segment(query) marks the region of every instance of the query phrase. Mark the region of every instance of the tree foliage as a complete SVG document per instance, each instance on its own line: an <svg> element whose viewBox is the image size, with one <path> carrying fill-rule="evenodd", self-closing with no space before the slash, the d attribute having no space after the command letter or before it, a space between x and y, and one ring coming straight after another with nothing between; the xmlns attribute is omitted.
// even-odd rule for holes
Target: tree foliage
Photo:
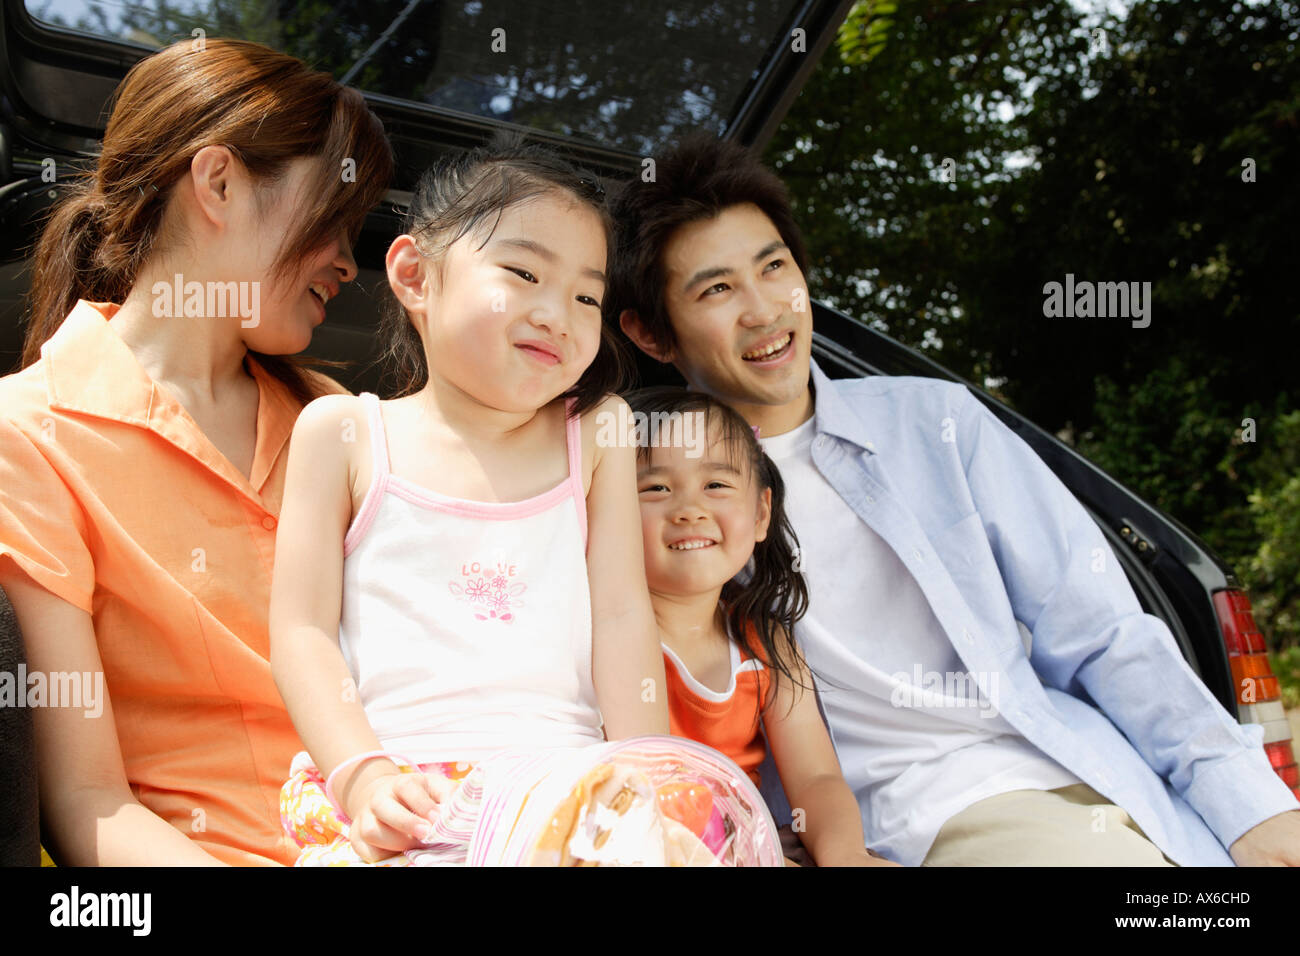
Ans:
<svg viewBox="0 0 1300 956"><path fill-rule="evenodd" d="M858 21L825 56L766 154L792 189L814 263L814 293L996 391L1045 428L1079 436L1081 449L1127 484L1199 533L1254 585L1261 618L1284 640L1300 641L1292 571L1300 562L1300 502L1293 484L1300 464L1280 453L1280 443L1300 439L1286 424L1295 380L1290 342L1300 341L1300 289L1295 280L1295 233L1300 197L1293 180L1300 163L1300 5L1294 0L1144 0L1093 19L1066 0L899 0L888 16L867 1L854 6ZM1046 318L1044 285L1071 276L1085 281L1151 283L1151 325L1136 329L1128 318ZM867 44L865 27L887 24L886 42ZM1242 441L1242 421L1258 420L1258 442Z"/></svg>
<svg viewBox="0 0 1300 956"><path fill-rule="evenodd" d="M1253 593L1256 613L1276 636L1300 636L1300 411L1293 411L1277 417L1267 424L1274 432L1265 446L1258 465L1252 472L1253 489L1249 497L1249 512L1259 543L1258 549L1245 564L1244 575Z"/></svg>

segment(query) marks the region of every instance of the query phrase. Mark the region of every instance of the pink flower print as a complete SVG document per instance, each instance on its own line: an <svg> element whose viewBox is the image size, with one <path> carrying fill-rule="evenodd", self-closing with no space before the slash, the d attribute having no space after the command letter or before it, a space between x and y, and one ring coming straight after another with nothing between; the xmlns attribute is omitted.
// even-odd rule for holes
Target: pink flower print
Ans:
<svg viewBox="0 0 1300 956"><path fill-rule="evenodd" d="M513 608L522 607L524 602L518 597L526 591L527 584L516 580L512 583L517 574L517 566L500 557L493 563L462 562L461 573L462 582L449 581L449 590L461 601L469 605L477 620L499 620L510 623L514 618Z"/></svg>
<svg viewBox="0 0 1300 956"><path fill-rule="evenodd" d="M489 596L488 601L489 617L509 622L515 617L509 608L522 606L524 601L514 598L526 590L526 584L518 583L505 590L498 591ZM482 619L482 615L477 615Z"/></svg>

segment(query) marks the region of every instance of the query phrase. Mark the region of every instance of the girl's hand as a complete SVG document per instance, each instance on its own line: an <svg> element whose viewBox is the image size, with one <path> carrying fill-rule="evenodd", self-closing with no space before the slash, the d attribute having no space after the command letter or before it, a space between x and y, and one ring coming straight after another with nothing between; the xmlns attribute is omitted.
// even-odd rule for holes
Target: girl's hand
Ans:
<svg viewBox="0 0 1300 956"><path fill-rule="evenodd" d="M780 827L778 831L780 838L783 854L787 861L787 865L808 867L816 865L799 837L789 823Z"/></svg>
<svg viewBox="0 0 1300 956"><path fill-rule="evenodd" d="M818 865L822 867L898 867L902 865L873 854L867 849L854 850L850 849L842 853L837 853L823 860L818 860Z"/></svg>
<svg viewBox="0 0 1300 956"><path fill-rule="evenodd" d="M354 849L365 862L372 862L433 841L432 823L438 820L440 804L449 797L456 785L439 774L387 773L368 783L353 798L353 803L358 809L349 828L349 838Z"/></svg>

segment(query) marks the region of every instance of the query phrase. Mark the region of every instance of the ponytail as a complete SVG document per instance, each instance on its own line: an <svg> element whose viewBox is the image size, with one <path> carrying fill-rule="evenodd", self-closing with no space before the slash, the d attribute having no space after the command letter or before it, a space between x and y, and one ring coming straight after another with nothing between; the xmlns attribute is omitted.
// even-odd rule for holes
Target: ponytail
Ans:
<svg viewBox="0 0 1300 956"><path fill-rule="evenodd" d="M121 302L131 287L123 271L123 264L106 262L109 216L104 200L91 178L76 183L47 221L35 250L33 275L29 297L31 312L21 362L23 368L39 359L41 346L53 335L79 298L94 302Z"/></svg>

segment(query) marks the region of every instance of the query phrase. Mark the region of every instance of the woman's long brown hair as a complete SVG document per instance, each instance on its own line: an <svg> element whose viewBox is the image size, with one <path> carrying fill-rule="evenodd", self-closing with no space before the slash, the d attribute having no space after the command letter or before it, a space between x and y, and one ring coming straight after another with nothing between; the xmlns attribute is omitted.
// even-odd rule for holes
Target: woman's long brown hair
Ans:
<svg viewBox="0 0 1300 956"><path fill-rule="evenodd" d="M290 56L256 43L211 38L200 44L182 40L134 65L114 94L111 113L95 168L74 184L47 221L35 250L29 320L21 366L32 364L78 300L122 303L155 247L172 187L187 174L194 154L208 145L225 145L257 181L273 186L297 156L321 159L305 194L314 198L311 207L300 210L296 230L286 241L273 268L286 276L297 261L332 241L342 228L354 242L367 213L386 192L393 173L393 156L379 120L367 107L361 94ZM306 371L309 360L251 353L304 404L322 392ZM355 176L344 176L345 160L353 160Z"/></svg>

